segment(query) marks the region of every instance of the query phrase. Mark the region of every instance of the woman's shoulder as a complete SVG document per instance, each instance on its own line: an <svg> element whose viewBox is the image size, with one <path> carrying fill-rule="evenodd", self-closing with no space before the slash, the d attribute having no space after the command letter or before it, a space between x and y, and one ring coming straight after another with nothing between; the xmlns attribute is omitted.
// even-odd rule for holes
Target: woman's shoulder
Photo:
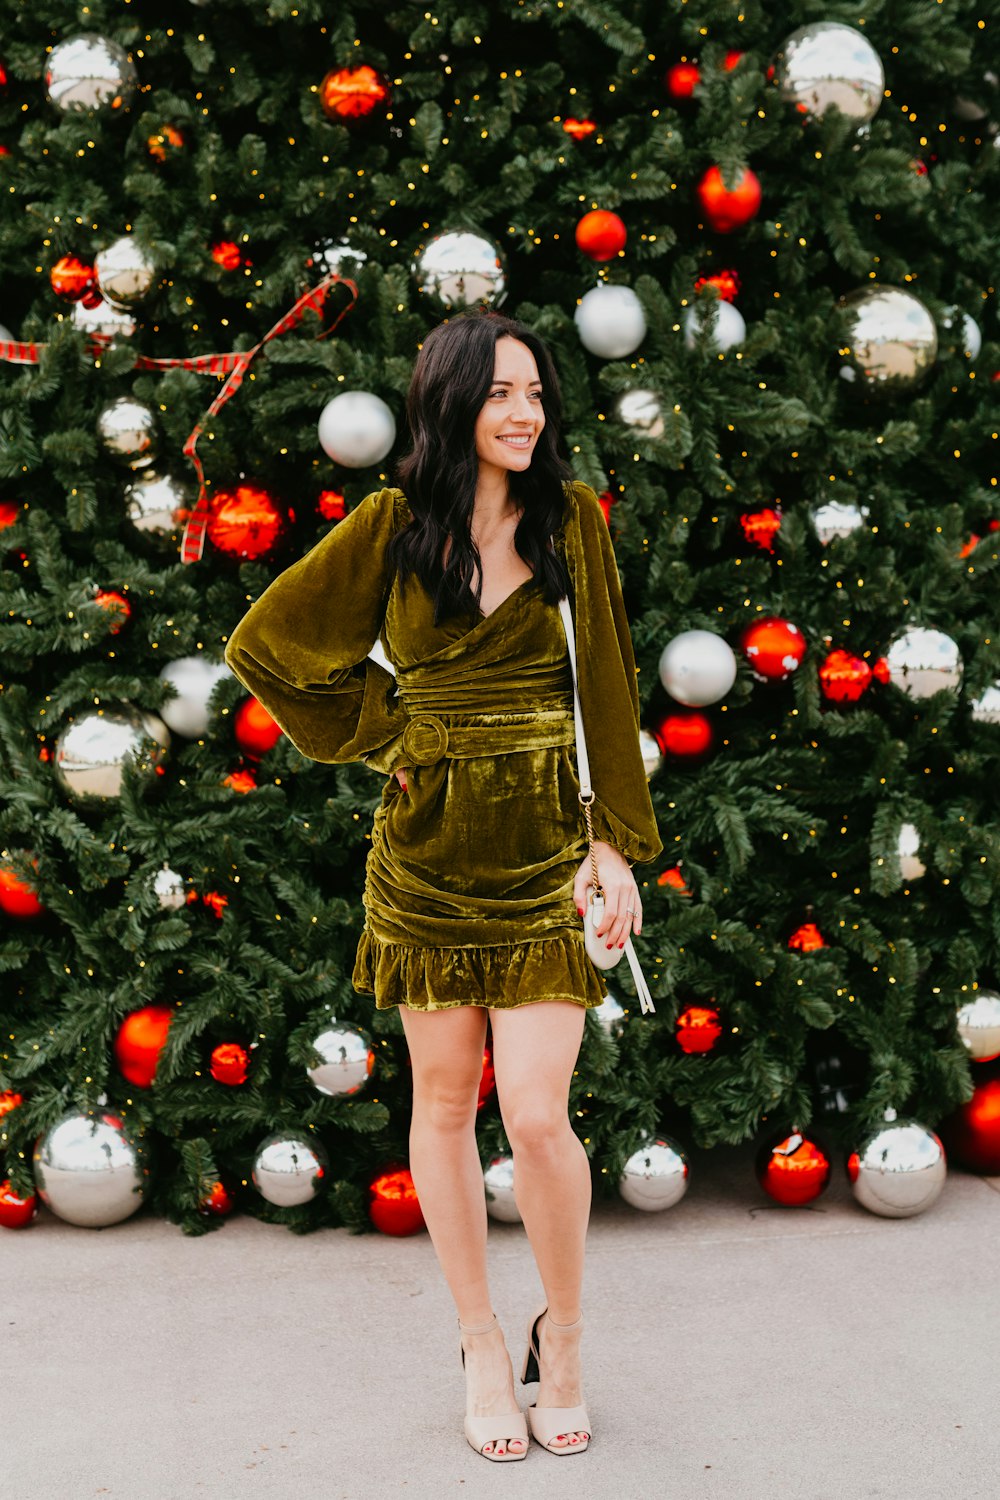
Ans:
<svg viewBox="0 0 1000 1500"><path fill-rule="evenodd" d="M604 511L596 491L583 481L571 480L563 484L564 500L564 523L576 516L584 529L598 518L604 523L605 519Z"/></svg>
<svg viewBox="0 0 1000 1500"><path fill-rule="evenodd" d="M403 491L397 487L386 486L367 494L349 514L354 514L354 511L366 511L371 517L388 521L391 517L391 529L396 532L413 519L412 513Z"/></svg>

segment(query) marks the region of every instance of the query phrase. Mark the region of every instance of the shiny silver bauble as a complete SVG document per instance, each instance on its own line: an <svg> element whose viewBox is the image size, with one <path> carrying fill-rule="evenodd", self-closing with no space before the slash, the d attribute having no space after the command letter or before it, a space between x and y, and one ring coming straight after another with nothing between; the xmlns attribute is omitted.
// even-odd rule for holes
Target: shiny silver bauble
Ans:
<svg viewBox="0 0 1000 1500"><path fill-rule="evenodd" d="M658 743L653 735L647 729L641 729L639 734L640 748L644 770L647 780L651 779L659 770L663 763L663 754Z"/></svg>
<svg viewBox="0 0 1000 1500"><path fill-rule="evenodd" d="M308 1202L315 1198L329 1171L329 1157L321 1141L314 1136L288 1135L279 1130L266 1137L257 1148L252 1166L252 1184L265 1200L279 1207L290 1207Z"/></svg>
<svg viewBox="0 0 1000 1500"><path fill-rule="evenodd" d="M115 1111L98 1106L91 1112L69 1111L37 1138L32 1156L36 1188L42 1201L58 1218L79 1226L101 1228L126 1220L143 1205L151 1175L150 1156L141 1130L132 1130Z"/></svg>
<svg viewBox="0 0 1000 1500"><path fill-rule="evenodd" d="M166 759L172 738L167 728L157 715L143 712L129 704L120 704L106 708L94 708L75 717L61 732L56 741L53 762L56 779L75 800L96 802L120 795L125 767L131 765L148 776Z"/></svg>
<svg viewBox="0 0 1000 1500"><path fill-rule="evenodd" d="M619 1183L619 1191L622 1198L632 1206L645 1211L656 1212L674 1206L686 1193L689 1181L689 1164L681 1146L663 1135L642 1144L626 1161Z"/></svg>
<svg viewBox="0 0 1000 1500"><path fill-rule="evenodd" d="M589 352L606 359L623 358L636 350L646 335L647 327L644 311L637 295L630 287L601 282L583 296L574 313L574 319L581 342Z"/></svg>
<svg viewBox="0 0 1000 1500"><path fill-rule="evenodd" d="M149 252L131 235L125 235L96 254L94 262L95 277L101 294L113 307L127 312L141 302L155 286L156 270Z"/></svg>
<svg viewBox="0 0 1000 1500"><path fill-rule="evenodd" d="M935 1132L916 1120L897 1119L895 1109L885 1110L883 1123L870 1133L848 1160L848 1174L856 1201L871 1212L884 1217L899 1218L919 1214L931 1206L943 1189L947 1173L946 1155L941 1140Z"/></svg>
<svg viewBox="0 0 1000 1500"><path fill-rule="evenodd" d="M620 393L613 403L613 414L617 420L634 430L637 435L655 438L663 437L664 427L660 398L655 391L645 388L634 388Z"/></svg>
<svg viewBox="0 0 1000 1500"><path fill-rule="evenodd" d="M736 679L737 661L734 653L726 641L713 632L697 629L682 632L666 644L659 658L659 674L663 686L675 701L689 707L699 707L718 702L730 691Z"/></svg>
<svg viewBox="0 0 1000 1500"><path fill-rule="evenodd" d="M164 700L159 712L167 726L177 733L188 738L197 739L207 733L211 717L210 700L218 682L231 678L232 674L226 663L213 661L202 653L167 662L159 672L160 679L171 684L176 690L177 696Z"/></svg>
<svg viewBox="0 0 1000 1500"><path fill-rule="evenodd" d="M925 306L912 292L871 282L840 298L838 305L842 313L847 347L840 351L849 361L846 368L858 377L868 391L891 393L911 393L929 373L935 363L938 342L936 324Z"/></svg>
<svg viewBox="0 0 1000 1500"><path fill-rule="evenodd" d="M827 545L834 539L846 537L863 526L870 513L866 507L847 502L830 501L810 509L810 517L818 538L823 545Z"/></svg>
<svg viewBox="0 0 1000 1500"><path fill-rule="evenodd" d="M97 419L98 437L105 451L117 461L134 470L148 466L158 454L157 425L154 411L146 404L130 396L122 396L103 408Z"/></svg>
<svg viewBox="0 0 1000 1500"><path fill-rule="evenodd" d="M963 666L958 646L950 636L939 630L912 625L905 629L885 655L891 682L915 699L925 699L944 689L957 690L961 683Z"/></svg>
<svg viewBox="0 0 1000 1500"><path fill-rule="evenodd" d="M800 114L814 120L821 119L829 109L836 107L846 117L859 125L865 124L873 118L882 103L885 79L880 57L864 34L855 28L836 21L815 21L801 27L788 36L774 58L775 79L782 99L794 105Z"/></svg>
<svg viewBox="0 0 1000 1500"><path fill-rule="evenodd" d="M314 269L322 275L334 274L351 278L355 277L368 258L367 252L352 246L344 239L337 243L328 241L321 244L312 254L312 264Z"/></svg>
<svg viewBox="0 0 1000 1500"><path fill-rule="evenodd" d="M187 894L183 877L173 870L164 862L161 869L155 875L151 883L161 910L179 910L187 904Z"/></svg>
<svg viewBox="0 0 1000 1500"><path fill-rule="evenodd" d="M136 332L136 322L127 312L115 307L104 298L94 306L86 306L83 301L74 302L70 316L72 325L90 335L112 340L130 337Z"/></svg>
<svg viewBox="0 0 1000 1500"><path fill-rule="evenodd" d="M194 504L193 488L171 475L166 475L147 469L138 473L136 479L126 486L124 493L126 516L137 530L159 541L177 542L184 527L185 521Z"/></svg>
<svg viewBox="0 0 1000 1500"><path fill-rule="evenodd" d="M447 309L462 310L479 304L497 308L506 300L508 287L503 253L498 242L470 230L448 228L418 247L411 263L411 274L418 292Z"/></svg>
<svg viewBox="0 0 1000 1500"><path fill-rule="evenodd" d="M1000 680L989 687L977 698L970 702L970 715L975 722L1000 725Z"/></svg>
<svg viewBox="0 0 1000 1500"><path fill-rule="evenodd" d="M513 1186L514 1166L512 1156L499 1156L492 1159L483 1173L486 1192L486 1204L488 1216L498 1221L509 1223L521 1223L522 1218L515 1199Z"/></svg>
<svg viewBox="0 0 1000 1500"><path fill-rule="evenodd" d="M989 1061L1000 1056L1000 993L990 989L981 989L958 1009L957 1018L958 1033L972 1060L979 1062Z"/></svg>
<svg viewBox="0 0 1000 1500"><path fill-rule="evenodd" d="M44 76L47 95L51 103L63 113L87 113L99 111L105 114L121 113L130 107L138 82L136 70L127 52L117 42L95 33L83 33L56 44L48 56Z"/></svg>
<svg viewBox="0 0 1000 1500"><path fill-rule="evenodd" d="M900 876L905 882L921 878L926 874L926 866L919 857L920 845L919 832L915 825L909 822L905 822L900 825L897 837L897 859Z"/></svg>
<svg viewBox="0 0 1000 1500"><path fill-rule="evenodd" d="M626 1017L625 1010L614 993L609 990L601 1004L591 1009L591 1013L606 1034L610 1036L620 1036Z"/></svg>
<svg viewBox="0 0 1000 1500"><path fill-rule="evenodd" d="M942 342L951 352L964 354L970 360L976 359L982 349L982 333L978 325L971 316L954 307L948 310L940 319L944 334Z"/></svg>
<svg viewBox="0 0 1000 1500"><path fill-rule="evenodd" d="M330 1096L355 1095L365 1086L374 1065L375 1052L362 1032L356 1027L332 1019L311 1044L318 1061L306 1067L307 1076L319 1093Z"/></svg>
<svg viewBox="0 0 1000 1500"><path fill-rule="evenodd" d="M381 462L392 449L396 436L396 424L391 408L379 397L370 391L357 390L344 392L328 401L319 418L318 433L320 445L330 458L345 467L361 469L371 467Z"/></svg>
<svg viewBox="0 0 1000 1500"><path fill-rule="evenodd" d="M745 341L747 331L746 322L737 308L727 301L706 298L685 310L682 320L686 348L695 349L697 336L707 329L709 347L716 352L722 352L740 345Z"/></svg>

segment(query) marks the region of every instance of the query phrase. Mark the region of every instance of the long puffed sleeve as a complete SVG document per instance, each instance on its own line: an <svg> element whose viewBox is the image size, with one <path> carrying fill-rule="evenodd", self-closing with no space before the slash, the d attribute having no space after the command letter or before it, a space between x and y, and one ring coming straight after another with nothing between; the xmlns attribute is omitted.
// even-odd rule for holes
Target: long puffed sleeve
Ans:
<svg viewBox="0 0 1000 1500"><path fill-rule="evenodd" d="M567 523L566 556L573 586L578 682L595 799L591 806L594 837L613 846L631 861L648 862L664 849L653 810L639 739L640 713L634 654L613 546L600 501L592 488L576 481L571 488L576 501Z"/></svg>
<svg viewBox="0 0 1000 1500"><path fill-rule="evenodd" d="M255 602L234 629L224 653L228 667L269 712L302 755L327 764L360 761L388 773L403 762L397 755L408 716L395 691L395 677L367 655L379 637L391 582L385 552L395 526L395 490L387 488L369 495L340 521L312 550L278 576Z"/></svg>

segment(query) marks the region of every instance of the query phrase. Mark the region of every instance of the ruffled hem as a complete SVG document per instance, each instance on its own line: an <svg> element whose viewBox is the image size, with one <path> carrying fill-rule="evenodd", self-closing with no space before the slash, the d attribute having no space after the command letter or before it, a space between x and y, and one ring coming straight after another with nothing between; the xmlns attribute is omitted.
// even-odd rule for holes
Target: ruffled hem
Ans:
<svg viewBox="0 0 1000 1500"><path fill-rule="evenodd" d="M435 1010L465 1005L504 1009L542 1001L565 1000L591 1009L600 1005L608 993L602 977L586 953L583 932L530 940L514 944L473 947L424 947L383 942L366 926L360 936L352 979L356 992L375 994L377 1010L402 1005L419 1010Z"/></svg>

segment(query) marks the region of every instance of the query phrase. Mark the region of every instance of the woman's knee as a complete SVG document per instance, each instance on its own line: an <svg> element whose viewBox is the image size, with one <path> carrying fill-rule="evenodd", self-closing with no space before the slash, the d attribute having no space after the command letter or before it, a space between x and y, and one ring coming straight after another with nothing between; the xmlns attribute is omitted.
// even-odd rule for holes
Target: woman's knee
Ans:
<svg viewBox="0 0 1000 1500"><path fill-rule="evenodd" d="M481 1068L478 1074L449 1072L448 1076L414 1077L413 1116L437 1130L456 1131L466 1129L474 1123L478 1110L478 1099Z"/></svg>
<svg viewBox="0 0 1000 1500"><path fill-rule="evenodd" d="M532 1100L506 1105L501 1100L501 1113L505 1132L514 1154L538 1156L548 1155L563 1149L569 1136L573 1134L566 1106L554 1106L546 1100Z"/></svg>

